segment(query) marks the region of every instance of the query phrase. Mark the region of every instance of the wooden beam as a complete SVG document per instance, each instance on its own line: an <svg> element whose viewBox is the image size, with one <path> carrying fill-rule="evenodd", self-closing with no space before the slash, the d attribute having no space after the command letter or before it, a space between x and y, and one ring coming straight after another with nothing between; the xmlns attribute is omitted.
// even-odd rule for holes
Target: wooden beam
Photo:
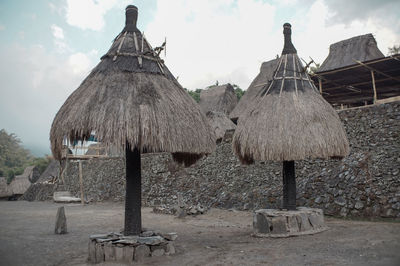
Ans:
<svg viewBox="0 0 400 266"><path fill-rule="evenodd" d="M365 85L370 83L370 81L362 81L364 82L352 83L354 84L349 84L349 86L354 86ZM327 91L329 91L339 89L341 89L345 86L337 86L333 87L328 87L324 89ZM385 78L383 79L376 79L375 82L378 83L386 81L391 80L390 78Z"/></svg>
<svg viewBox="0 0 400 266"><path fill-rule="evenodd" d="M381 71L375 69L357 60L352 59L356 62L362 66L363 66L368 69L376 72L377 73L392 79L400 82L400 78L394 77L391 76Z"/></svg>
<svg viewBox="0 0 400 266"><path fill-rule="evenodd" d="M319 77L318 79L319 83L319 89L321 96L322 94L322 81Z"/></svg>
<svg viewBox="0 0 400 266"><path fill-rule="evenodd" d="M375 104L377 100L377 93L376 89L375 80L374 72L372 69L371 72L372 82L374 95L373 99L374 103Z"/></svg>
<svg viewBox="0 0 400 266"><path fill-rule="evenodd" d="M352 69L360 67L360 65L359 64L355 64L353 65L333 70L324 72L320 72L321 74L323 73L323 75L336 73L339 72L346 70ZM400 58L400 55L395 55L397 56L391 56L379 59L365 63L365 65L368 65L380 62L382 62L390 60L398 60L396 59Z"/></svg>
<svg viewBox="0 0 400 266"><path fill-rule="evenodd" d="M80 159L78 163L79 165L79 175L80 185L81 199L81 203L83 206L84 202L84 198L83 185L83 178L82 163Z"/></svg>

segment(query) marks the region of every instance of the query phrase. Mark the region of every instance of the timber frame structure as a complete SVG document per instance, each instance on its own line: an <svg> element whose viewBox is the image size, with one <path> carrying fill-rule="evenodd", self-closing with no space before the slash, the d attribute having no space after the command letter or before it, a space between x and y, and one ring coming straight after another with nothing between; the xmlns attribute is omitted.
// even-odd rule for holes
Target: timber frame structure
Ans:
<svg viewBox="0 0 400 266"><path fill-rule="evenodd" d="M325 71L317 72L312 75L312 79L322 95L327 101L335 107L345 106L350 107L379 103L379 100L393 97L400 96L400 54L390 56L362 62L357 60L353 60L355 64L331 70Z"/></svg>

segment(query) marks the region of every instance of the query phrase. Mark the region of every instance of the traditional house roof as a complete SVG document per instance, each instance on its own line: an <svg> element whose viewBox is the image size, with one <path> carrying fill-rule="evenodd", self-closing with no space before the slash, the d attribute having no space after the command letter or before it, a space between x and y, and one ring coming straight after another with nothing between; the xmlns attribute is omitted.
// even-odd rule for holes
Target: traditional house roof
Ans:
<svg viewBox="0 0 400 266"><path fill-rule="evenodd" d="M205 154L211 153L215 147L215 142L205 116L198 105L185 91L170 72L158 55L163 47L152 48L144 36L136 27L138 12L136 6L128 6L126 10L126 26L115 39L109 51L102 57L100 62L78 88L69 97L58 112L53 122L50 134L51 146L54 157L60 159L64 138L68 138L72 144L74 140L87 140L93 131L96 132L96 139L104 145L117 148L122 154L127 144L132 150L136 147L139 151L156 152L171 152L175 161L187 164L193 163Z"/></svg>
<svg viewBox="0 0 400 266"><path fill-rule="evenodd" d="M230 119L236 123L239 117L245 114L247 108L254 105L254 103L262 90L266 86L272 81L273 75L279 61L279 58L264 62L263 62L260 68L260 73L257 75L241 98L236 106L229 115Z"/></svg>
<svg viewBox="0 0 400 266"><path fill-rule="evenodd" d="M377 42L371 33L363 35L356 36L330 45L328 57L323 62L317 72L322 72L340 68L351 65L355 64L357 60L362 62L375 59L384 57L383 53L379 49L377 46Z"/></svg>
<svg viewBox="0 0 400 266"><path fill-rule="evenodd" d="M284 29L285 44L271 83L263 87L259 100L255 104L254 108L249 109L246 116L239 119L237 128L233 138L233 148L235 153L243 163L251 163L255 160L265 161L269 160L278 161L291 161L309 158L316 158L345 157L349 152L349 145L344 128L336 112L329 103L325 101L318 91L303 67L291 40L291 25L285 22Z"/></svg>
<svg viewBox="0 0 400 266"><path fill-rule="evenodd" d="M226 115L226 114L220 112L208 111L206 115L209 123L212 129L217 141L218 142L222 140L227 130L235 130L236 126Z"/></svg>
<svg viewBox="0 0 400 266"><path fill-rule="evenodd" d="M4 177L0 177L0 198L8 198L12 196L13 195L11 187L7 184L7 179Z"/></svg>
<svg viewBox="0 0 400 266"><path fill-rule="evenodd" d="M236 94L232 85L230 83L218 86L212 86L206 89L201 91L199 104L204 113L207 113L208 111L212 111L224 113L228 115L235 107L238 101Z"/></svg>

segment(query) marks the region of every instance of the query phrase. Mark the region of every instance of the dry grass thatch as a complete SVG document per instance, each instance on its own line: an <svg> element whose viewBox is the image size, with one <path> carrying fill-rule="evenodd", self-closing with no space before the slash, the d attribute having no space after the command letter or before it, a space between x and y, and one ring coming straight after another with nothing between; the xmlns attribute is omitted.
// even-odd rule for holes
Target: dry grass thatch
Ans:
<svg viewBox="0 0 400 266"><path fill-rule="evenodd" d="M263 62L260 68L260 72L252 82L236 106L229 115L230 119L237 120L241 116L245 115L246 110L249 106L253 106L257 98L262 90L266 86L272 81L274 72L280 59L274 59L266 62Z"/></svg>
<svg viewBox="0 0 400 266"><path fill-rule="evenodd" d="M218 112L209 111L206 115L209 123L218 143L224 136L226 131L229 130L235 130L236 126L224 113Z"/></svg>
<svg viewBox="0 0 400 266"><path fill-rule="evenodd" d="M329 54L327 58L323 62L318 70L318 72L328 71L346 66L355 64L356 62L354 60L364 61L371 60L379 58L384 57L383 53L378 49L376 41L372 34L365 34L347 39L330 45Z"/></svg>
<svg viewBox="0 0 400 266"><path fill-rule="evenodd" d="M40 176L37 182L42 182L46 181L53 180L59 177L60 173L60 165L59 161L53 160L52 160L45 170Z"/></svg>
<svg viewBox="0 0 400 266"><path fill-rule="evenodd" d="M218 86L212 86L207 89L201 91L199 104L204 113L206 113L209 111L221 112L227 114L229 114L235 107L238 101L234 89L230 83Z"/></svg>
<svg viewBox="0 0 400 266"><path fill-rule="evenodd" d="M80 86L69 97L58 112L53 122L50 134L51 146L54 157L60 160L63 141L65 137L71 141L88 139L91 132L95 132L97 138L104 146L116 148L123 153L127 141L132 148L137 147L142 151L153 152L172 152L175 160L188 164L192 163L198 158L213 151L215 147L215 141L205 117L200 108L178 83L136 27L132 28L125 27L115 40L111 48Z"/></svg>
<svg viewBox="0 0 400 266"><path fill-rule="evenodd" d="M7 198L12 196L13 195L11 187L7 184L7 181L5 177L0 177L0 198Z"/></svg>
<svg viewBox="0 0 400 266"><path fill-rule="evenodd" d="M265 161L269 160L278 161L290 161L308 158L316 158L345 157L349 152L349 144L344 129L336 112L323 98L319 93L308 75L305 71L296 53L282 54L272 82L264 87L260 99L254 108L249 109L248 115L240 119L233 139L233 150L243 163L251 163L255 160Z"/></svg>
<svg viewBox="0 0 400 266"><path fill-rule="evenodd" d="M31 184L28 177L24 175L19 175L21 176L16 176L10 184L9 186L14 196L15 195L23 195L30 186Z"/></svg>

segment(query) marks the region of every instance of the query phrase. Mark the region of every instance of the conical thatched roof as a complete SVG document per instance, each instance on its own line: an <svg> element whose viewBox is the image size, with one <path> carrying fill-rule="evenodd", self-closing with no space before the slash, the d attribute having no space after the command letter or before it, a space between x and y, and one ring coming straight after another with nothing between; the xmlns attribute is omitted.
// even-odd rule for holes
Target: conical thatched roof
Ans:
<svg viewBox="0 0 400 266"><path fill-rule="evenodd" d="M233 150L243 163L251 163L255 160L293 161L308 158L318 158L341 157L346 156L349 151L349 144L344 129L336 112L321 96L308 75L304 70L296 51L290 40L291 30L290 24L284 24L285 46L280 59L272 81L269 85L264 87L260 99L253 110L246 116L240 119L233 140Z"/></svg>
<svg viewBox="0 0 400 266"><path fill-rule="evenodd" d="M318 72L328 71L346 66L355 64L356 62L353 60L364 61L371 60L384 57L384 56L377 46L377 43L375 39L372 34L365 34L341 41L330 45L329 54L327 58L323 62L318 70Z"/></svg>
<svg viewBox="0 0 400 266"><path fill-rule="evenodd" d="M226 114L220 112L209 111L206 115L209 123L218 143L224 136L227 130L235 130L236 126L226 115Z"/></svg>
<svg viewBox="0 0 400 266"><path fill-rule="evenodd" d="M212 86L206 89L201 91L199 104L204 113L206 113L209 111L221 112L227 114L229 114L235 107L238 101L234 89L230 83L218 86Z"/></svg>
<svg viewBox="0 0 400 266"><path fill-rule="evenodd" d="M109 51L102 57L100 62L78 88L69 97L58 112L53 122L50 134L51 146L54 157L60 160L63 141L66 137L71 141L79 139L86 140L94 131L98 141L107 146L113 146L123 151L127 141L132 149L137 146L140 151L155 152L172 152L175 160L179 162L192 163L205 154L211 153L216 145L211 133L204 114L192 98L185 92L157 54L157 48L153 50L136 26L138 12L136 7L128 6L126 10L127 15L125 28L115 39Z"/></svg>
<svg viewBox="0 0 400 266"><path fill-rule="evenodd" d="M254 105L255 100L266 85L267 86L272 81L273 75L279 61L279 59L275 59L265 62L263 62L260 68L260 72L252 82L236 106L229 115L230 119L236 121L240 116L244 115L248 107Z"/></svg>
<svg viewBox="0 0 400 266"><path fill-rule="evenodd" d="M55 179L56 177L57 179L60 174L60 164L58 161L54 160L52 160L45 170L40 176L37 182L42 182Z"/></svg>

